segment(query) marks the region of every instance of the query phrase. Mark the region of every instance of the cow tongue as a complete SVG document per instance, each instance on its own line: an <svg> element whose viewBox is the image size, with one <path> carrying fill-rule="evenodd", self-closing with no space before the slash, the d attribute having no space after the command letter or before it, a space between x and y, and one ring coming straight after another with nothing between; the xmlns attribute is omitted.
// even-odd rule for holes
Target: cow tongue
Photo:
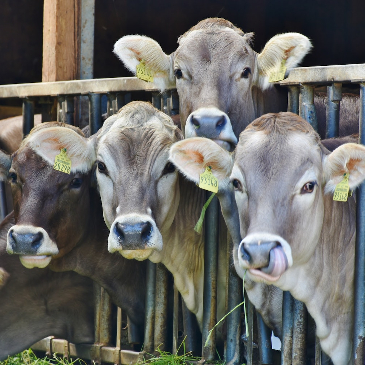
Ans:
<svg viewBox="0 0 365 365"><path fill-rule="evenodd" d="M264 268L260 268L262 272L269 275L273 277L280 277L288 267L288 262L286 256L282 247L278 246L276 247L270 251L270 261L268 266Z"/></svg>

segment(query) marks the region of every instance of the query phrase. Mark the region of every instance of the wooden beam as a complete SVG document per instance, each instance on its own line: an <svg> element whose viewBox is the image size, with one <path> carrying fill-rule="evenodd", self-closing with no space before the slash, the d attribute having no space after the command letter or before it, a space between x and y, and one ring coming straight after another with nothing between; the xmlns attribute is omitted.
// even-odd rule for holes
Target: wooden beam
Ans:
<svg viewBox="0 0 365 365"><path fill-rule="evenodd" d="M43 54L42 77L43 82L61 81L77 79L79 70L78 63L79 33L79 4L80 0L44 0L44 13L43 36Z"/></svg>

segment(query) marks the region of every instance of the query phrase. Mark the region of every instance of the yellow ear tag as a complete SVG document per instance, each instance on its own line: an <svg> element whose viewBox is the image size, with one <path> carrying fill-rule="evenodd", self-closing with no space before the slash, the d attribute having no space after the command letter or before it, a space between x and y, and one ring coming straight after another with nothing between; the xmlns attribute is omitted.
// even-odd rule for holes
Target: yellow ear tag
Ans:
<svg viewBox="0 0 365 365"><path fill-rule="evenodd" d="M146 67L145 62L142 60L136 67L136 77L140 79L149 82L153 82L154 79L152 70Z"/></svg>
<svg viewBox="0 0 365 365"><path fill-rule="evenodd" d="M282 80L285 78L286 68L285 63L286 65L286 60L282 60L279 69L275 70L272 71L269 76L269 82L277 82Z"/></svg>
<svg viewBox="0 0 365 365"><path fill-rule="evenodd" d="M211 167L207 166L205 170L201 175L200 173L199 188L207 190L217 194L218 191L218 182L217 178L215 178L211 171Z"/></svg>
<svg viewBox="0 0 365 365"><path fill-rule="evenodd" d="M337 184L334 192L333 199L335 201L347 202L349 191L349 181L348 183L349 177L349 173L345 173L343 178L341 182Z"/></svg>
<svg viewBox="0 0 365 365"><path fill-rule="evenodd" d="M67 155L67 150L64 148L63 147L58 155L55 156L55 158L54 169L65 173L70 174L71 168L71 161Z"/></svg>

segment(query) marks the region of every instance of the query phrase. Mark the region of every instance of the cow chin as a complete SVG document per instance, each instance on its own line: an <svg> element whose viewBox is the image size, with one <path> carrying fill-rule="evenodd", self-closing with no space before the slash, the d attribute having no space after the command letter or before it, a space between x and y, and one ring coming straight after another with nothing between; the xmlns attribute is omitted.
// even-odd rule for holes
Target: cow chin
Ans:
<svg viewBox="0 0 365 365"><path fill-rule="evenodd" d="M153 249L144 249L142 250L123 250L119 251L122 256L127 259L135 259L139 261L143 261L149 258L153 251Z"/></svg>
<svg viewBox="0 0 365 365"><path fill-rule="evenodd" d="M36 256L38 255L32 256L24 255L20 255L20 260L23 266L29 269L36 268L44 268L48 266L51 261L52 257L43 255L44 256Z"/></svg>

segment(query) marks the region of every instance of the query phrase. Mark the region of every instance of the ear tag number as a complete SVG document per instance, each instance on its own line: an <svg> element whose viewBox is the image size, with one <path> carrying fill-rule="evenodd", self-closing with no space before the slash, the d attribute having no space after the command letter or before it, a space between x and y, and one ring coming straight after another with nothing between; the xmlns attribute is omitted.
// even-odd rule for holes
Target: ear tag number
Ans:
<svg viewBox="0 0 365 365"><path fill-rule="evenodd" d="M346 202L348 198L349 192L349 181L348 183L349 177L349 173L345 173L343 178L341 182L337 184L334 192L333 199L335 201L337 201Z"/></svg>
<svg viewBox="0 0 365 365"><path fill-rule="evenodd" d="M136 74L137 78L141 79L141 80L149 82L153 82L154 79L152 70L148 69L146 66L144 61L142 60L136 67Z"/></svg>
<svg viewBox="0 0 365 365"><path fill-rule="evenodd" d="M284 58L281 63L279 69L274 70L270 73L269 78L269 82L277 82L281 81L285 78L286 68L285 63L286 65L286 61Z"/></svg>
<svg viewBox="0 0 365 365"><path fill-rule="evenodd" d="M67 155L67 151L64 147L60 152L55 158L54 169L65 173L68 174L70 174L71 168L71 161Z"/></svg>
<svg viewBox="0 0 365 365"><path fill-rule="evenodd" d="M211 167L207 166L205 170L201 175L200 173L199 188L207 190L217 194L218 191L218 182L217 178L215 178L211 171Z"/></svg>

